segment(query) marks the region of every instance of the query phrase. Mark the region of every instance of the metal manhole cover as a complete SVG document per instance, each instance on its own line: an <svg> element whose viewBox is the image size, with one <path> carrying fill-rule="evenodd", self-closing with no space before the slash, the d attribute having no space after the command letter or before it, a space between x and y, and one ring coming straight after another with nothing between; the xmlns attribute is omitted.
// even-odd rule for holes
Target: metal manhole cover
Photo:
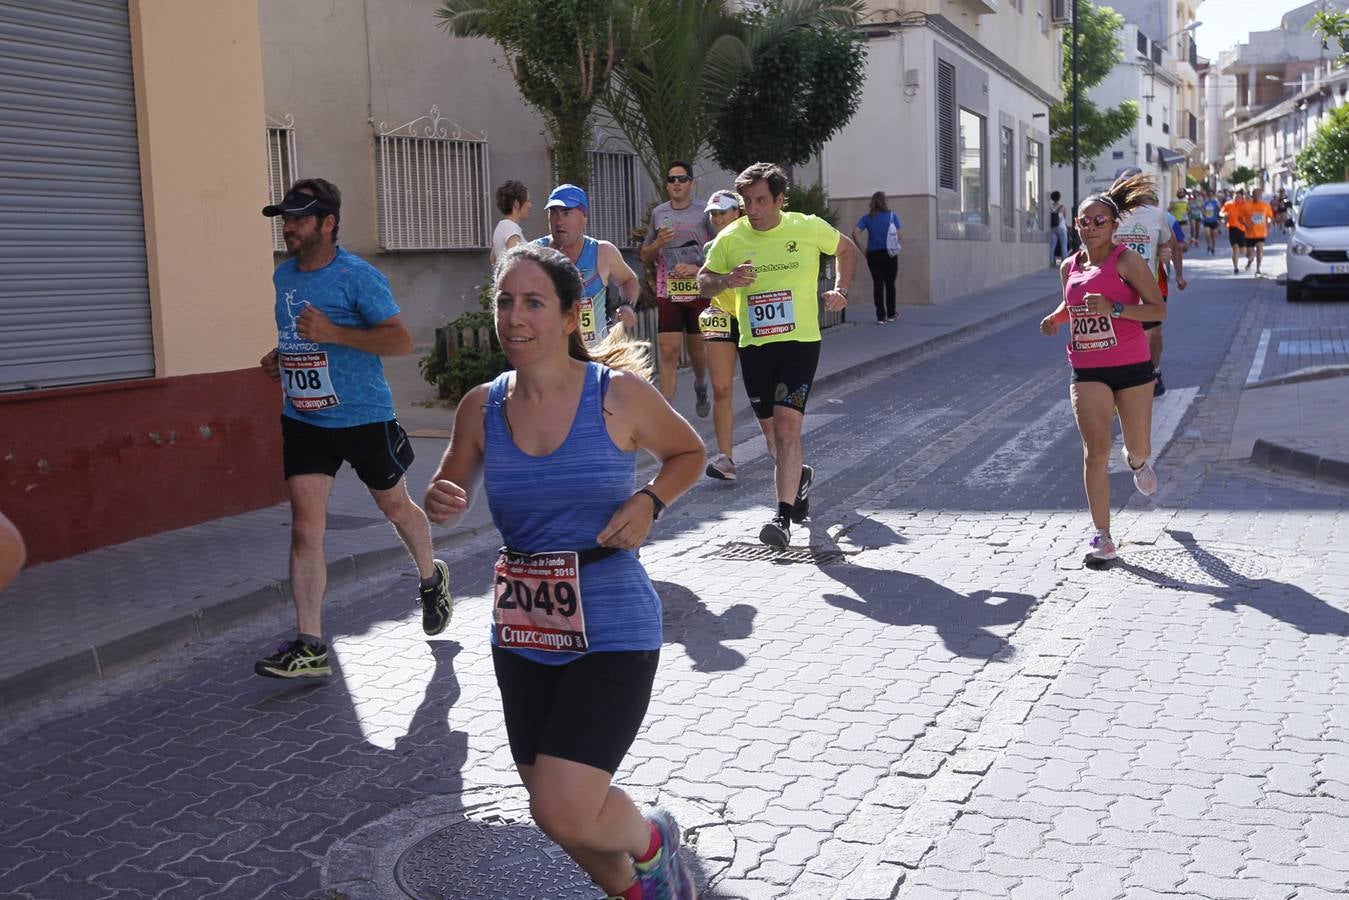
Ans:
<svg viewBox="0 0 1349 900"><path fill-rule="evenodd" d="M497 806L467 813L467 818L425 836L402 853L395 866L395 877L400 888L409 896L421 900L459 900L466 897L523 900L530 898L574 898L592 900L603 896L592 880L555 844L531 823L527 808L509 809Z"/></svg>
<svg viewBox="0 0 1349 900"><path fill-rule="evenodd" d="M1182 589L1192 586L1217 587L1247 586L1270 576L1272 559L1244 548L1228 547L1210 549L1196 548L1171 548L1140 550L1121 554L1120 559L1123 568L1135 576L1163 587Z"/></svg>
<svg viewBox="0 0 1349 900"><path fill-rule="evenodd" d="M788 563L801 563L817 565L826 565L848 561L848 557L858 551L846 551L836 548L779 549L763 545L737 542L729 542L709 553L706 557L735 561L765 561L783 564Z"/></svg>

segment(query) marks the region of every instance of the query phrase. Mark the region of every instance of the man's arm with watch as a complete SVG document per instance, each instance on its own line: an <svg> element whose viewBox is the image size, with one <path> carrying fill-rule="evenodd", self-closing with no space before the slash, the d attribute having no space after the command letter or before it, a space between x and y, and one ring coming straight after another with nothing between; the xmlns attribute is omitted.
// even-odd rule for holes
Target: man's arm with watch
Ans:
<svg viewBox="0 0 1349 900"><path fill-rule="evenodd" d="M822 294L826 308L831 311L843 310L848 304L848 291L856 270L858 250L854 244L839 232L838 244L835 251L836 271L834 288Z"/></svg>

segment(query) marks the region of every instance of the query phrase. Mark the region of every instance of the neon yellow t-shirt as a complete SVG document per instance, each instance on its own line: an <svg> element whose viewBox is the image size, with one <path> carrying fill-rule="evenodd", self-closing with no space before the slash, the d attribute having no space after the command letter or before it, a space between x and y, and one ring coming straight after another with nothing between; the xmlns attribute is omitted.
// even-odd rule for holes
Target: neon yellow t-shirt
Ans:
<svg viewBox="0 0 1349 900"><path fill-rule="evenodd" d="M820 340L818 289L820 254L834 255L842 237L835 228L816 216L784 211L778 227L765 231L755 231L746 217L729 225L716 236L708 249L707 264L711 271L724 275L748 259L754 267L756 279L750 286L732 289L740 332L739 346L754 346L786 341L811 342Z"/></svg>

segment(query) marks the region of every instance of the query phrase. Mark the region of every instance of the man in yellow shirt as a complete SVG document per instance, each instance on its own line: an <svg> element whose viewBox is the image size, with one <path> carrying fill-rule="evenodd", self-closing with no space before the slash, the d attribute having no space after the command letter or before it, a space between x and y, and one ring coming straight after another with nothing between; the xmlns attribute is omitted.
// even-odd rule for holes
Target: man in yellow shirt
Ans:
<svg viewBox="0 0 1349 900"><path fill-rule="evenodd" d="M1267 236L1269 224L1273 219L1274 213L1270 204L1263 199L1262 189L1257 188L1252 191L1252 200L1246 205L1245 214L1246 227L1245 236L1248 256L1247 269L1251 267L1251 257L1253 253L1256 276L1260 275L1263 256L1263 247Z"/></svg>
<svg viewBox="0 0 1349 900"><path fill-rule="evenodd" d="M818 362L820 345L818 280L820 254L838 256L834 288L821 295L828 310L844 309L856 265L856 251L850 241L819 217L782 211L787 177L777 165L759 162L746 168L734 183L744 202L745 216L723 229L707 248L706 260L698 275L702 295L710 296L733 290L740 333L740 361L746 391L775 461L777 512L760 532L760 541L782 549L790 544L790 524L803 522L808 514L808 496L815 472L803 463L801 436L804 413Z"/></svg>
<svg viewBox="0 0 1349 900"><path fill-rule="evenodd" d="M1229 242L1231 246L1233 270L1234 274L1238 272L1238 258L1239 252L1245 249L1246 212L1247 204L1245 188L1241 188L1231 200L1224 204L1221 210L1221 214L1226 221L1228 229Z"/></svg>

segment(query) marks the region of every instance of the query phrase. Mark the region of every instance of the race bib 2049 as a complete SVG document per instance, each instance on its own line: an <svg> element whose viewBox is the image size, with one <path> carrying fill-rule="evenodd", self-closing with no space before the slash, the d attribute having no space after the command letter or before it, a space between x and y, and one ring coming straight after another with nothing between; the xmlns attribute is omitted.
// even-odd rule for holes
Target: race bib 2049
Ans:
<svg viewBox="0 0 1349 900"><path fill-rule="evenodd" d="M333 388L329 370L328 354L323 351L304 353L282 353L278 355L278 360L283 390L296 411L309 412L335 407L341 404Z"/></svg>
<svg viewBox="0 0 1349 900"><path fill-rule="evenodd" d="M556 652L585 652L588 646L579 580L579 554L574 551L527 554L503 550L496 562L494 616L498 647Z"/></svg>
<svg viewBox="0 0 1349 900"><path fill-rule="evenodd" d="M796 323L793 292L788 289L748 295L747 300L751 335L756 338L790 333L796 329Z"/></svg>

